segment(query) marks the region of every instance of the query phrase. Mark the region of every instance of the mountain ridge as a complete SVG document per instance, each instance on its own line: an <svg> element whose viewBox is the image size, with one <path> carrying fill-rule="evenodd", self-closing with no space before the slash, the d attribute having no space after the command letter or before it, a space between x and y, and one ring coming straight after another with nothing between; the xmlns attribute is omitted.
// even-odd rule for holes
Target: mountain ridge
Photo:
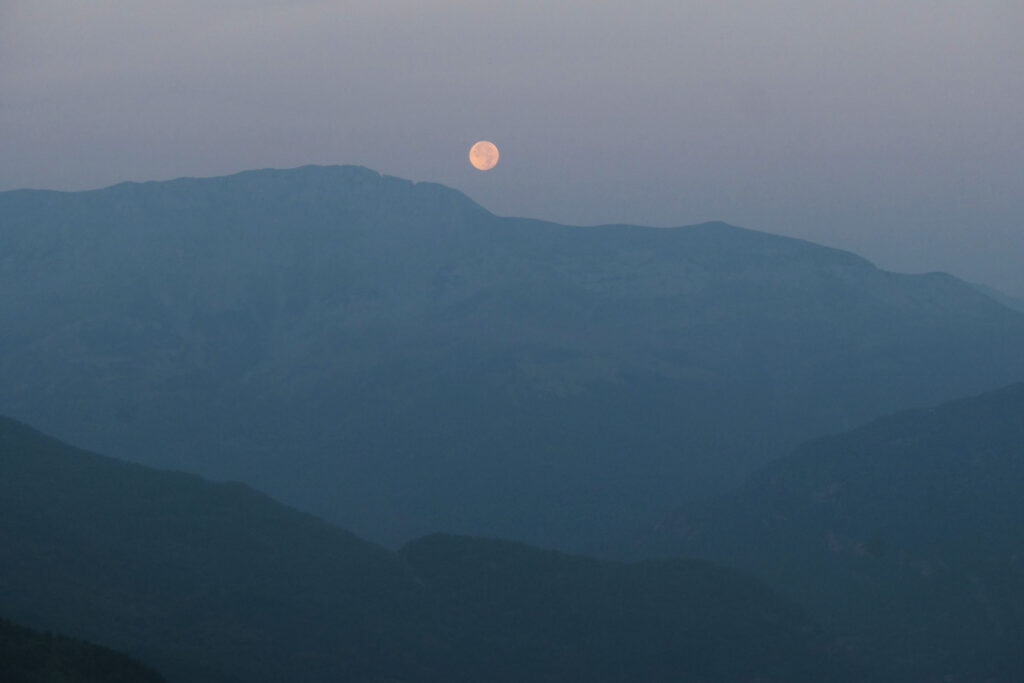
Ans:
<svg viewBox="0 0 1024 683"><path fill-rule="evenodd" d="M0 197L5 195L34 194L77 195L111 192L128 189L143 189L159 186L179 188L199 185L206 181L243 181L251 179L290 179L319 174L332 174L341 179L362 182L369 180L415 190L427 190L451 197L467 206L496 218L513 221L589 230L612 230L625 229L641 231L666 231L716 229L766 237L771 240L811 246L824 252L831 251L875 268L872 262L847 250L823 245L801 238L786 236L734 225L720 220L712 220L694 224L683 224L664 227L653 227L630 223L564 224L521 216L497 216L461 191L446 185L430 181L414 181L382 173L368 167L357 165L329 165L307 164L285 169L271 167L244 170L229 174L210 176L184 176L162 180L124 181L103 187L81 190L55 190L36 188L28 188L0 191Z"/></svg>
<svg viewBox="0 0 1024 683"><path fill-rule="evenodd" d="M799 602L841 636L907 663L903 680L1019 680L1024 665L1020 655L1024 638L1024 586L1019 569L1024 543L1024 511L1019 492L1024 483L1024 381L991 392L880 418L854 430L809 441L789 455L758 470L740 488L716 498L687 504L611 554L631 558L684 554L726 564L752 573Z"/></svg>
<svg viewBox="0 0 1024 683"><path fill-rule="evenodd" d="M0 195L0 315L7 325L0 339L0 410L94 450L223 479L238 479L390 545L437 530L507 537L570 549L585 548L607 533L624 532L693 495L724 486L808 437L852 426L880 414L990 388L1024 376L1024 318L949 276L887 274L857 255L714 222L689 228L581 227L494 216L455 190L391 178L357 167L306 167L291 171L252 171L226 177L137 184L63 195Z"/></svg>
<svg viewBox="0 0 1024 683"><path fill-rule="evenodd" d="M857 658L834 653L827 636L783 598L746 575L702 562L674 561L627 565L541 550L521 543L447 535L418 539L395 553L248 489L116 460L69 446L16 421L0 417L0 594L0 611L37 628L54 629L122 650L174 680L192 683L366 681L549 681L714 680L743 682L759 676L795 681L856 680Z"/></svg>
<svg viewBox="0 0 1024 683"><path fill-rule="evenodd" d="M8 683L165 683L162 676L122 654L82 641L48 633L39 633L0 618L0 678Z"/></svg>

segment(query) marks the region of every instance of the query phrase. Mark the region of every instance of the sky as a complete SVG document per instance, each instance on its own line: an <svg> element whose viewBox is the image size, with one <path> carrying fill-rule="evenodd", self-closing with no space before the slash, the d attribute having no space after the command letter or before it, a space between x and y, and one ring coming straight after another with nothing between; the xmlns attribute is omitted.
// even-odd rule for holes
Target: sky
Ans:
<svg viewBox="0 0 1024 683"><path fill-rule="evenodd" d="M672 227L715 219L855 251L885 268L911 272L941 270L1024 297L1024 2L1013 0L788 1L586 0L336 0L329 2L294 0L0 0L0 188L92 189L120 182L221 175L251 168L357 163L387 174L456 187L496 214L534 217L574 224L629 223ZM470 167L467 150L478 139L495 141L502 155L498 167L483 173Z"/></svg>

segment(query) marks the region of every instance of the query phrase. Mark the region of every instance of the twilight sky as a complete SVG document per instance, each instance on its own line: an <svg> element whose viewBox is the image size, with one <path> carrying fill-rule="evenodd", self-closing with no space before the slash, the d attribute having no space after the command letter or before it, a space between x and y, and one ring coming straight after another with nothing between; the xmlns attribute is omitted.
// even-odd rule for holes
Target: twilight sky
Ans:
<svg viewBox="0 0 1024 683"><path fill-rule="evenodd" d="M0 190L28 187L84 190L123 181L226 174L250 168L353 163L405 178L438 182L460 189L494 212L583 224L622 222L669 226L714 219L854 250L886 268L911 271L944 270L1024 296L1024 4L1018 0L782 1L674 0L511 0L309 0L0 0ZM466 152L478 138L492 139L501 149L501 164L485 174L471 169Z"/></svg>

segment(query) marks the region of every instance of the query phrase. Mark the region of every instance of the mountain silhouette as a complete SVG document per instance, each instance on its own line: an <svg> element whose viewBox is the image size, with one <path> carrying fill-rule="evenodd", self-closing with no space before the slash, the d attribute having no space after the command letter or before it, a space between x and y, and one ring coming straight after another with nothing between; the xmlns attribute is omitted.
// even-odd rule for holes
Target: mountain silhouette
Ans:
<svg viewBox="0 0 1024 683"><path fill-rule="evenodd" d="M125 656L107 649L74 639L36 632L0 618L0 679L7 683L163 683L164 679L156 673Z"/></svg>
<svg viewBox="0 0 1024 683"><path fill-rule="evenodd" d="M437 530L508 537L572 550L630 529L696 495L723 488L807 438L854 426L881 414L989 389L1024 377L1024 317L947 274L903 275L886 272L850 253L717 223L670 229L623 226L576 227L492 215L463 195L440 185L404 181L354 166L248 171L230 177L124 184L89 192L19 191L0 193L0 411L100 452L220 479L240 480L379 541L394 544Z"/></svg>
<svg viewBox="0 0 1024 683"><path fill-rule="evenodd" d="M749 571L802 603L812 614L851 642L860 644L876 658L900 661L906 666L900 678L907 681L955 680L1020 681L1024 675L1024 497L1024 383L924 410L897 413L847 433L812 441L754 474L742 488L713 500L688 503L614 553L619 556L644 557L681 554L706 558Z"/></svg>
<svg viewBox="0 0 1024 683"><path fill-rule="evenodd" d="M646 681L857 680L860 664L836 651L830 640L793 605L748 576L699 561L674 560L626 565L572 556L505 541L437 535L413 541L396 554L238 484L215 484L194 476L126 463L70 447L10 419L0 421L0 612L35 627L57 630L127 652L174 681L203 682L448 681Z"/></svg>

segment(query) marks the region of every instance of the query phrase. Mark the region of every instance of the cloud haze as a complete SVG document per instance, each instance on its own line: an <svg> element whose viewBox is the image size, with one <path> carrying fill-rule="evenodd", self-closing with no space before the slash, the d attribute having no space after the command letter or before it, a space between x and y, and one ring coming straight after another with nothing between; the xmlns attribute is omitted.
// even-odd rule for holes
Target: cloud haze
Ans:
<svg viewBox="0 0 1024 683"><path fill-rule="evenodd" d="M493 211L577 223L623 222L674 225L717 219L855 250L888 268L947 271L1024 295L1024 69L1020 68L1019 39L1024 33L1024 7L1018 2L667 2L529 2L499 3L380 1L313 2L38 0L0 3L0 189L27 187L82 189L116 182L226 173L253 167L356 163L398 176L441 182L461 189ZM486 175L470 169L465 153L476 139L492 139L501 148L502 163Z"/></svg>

